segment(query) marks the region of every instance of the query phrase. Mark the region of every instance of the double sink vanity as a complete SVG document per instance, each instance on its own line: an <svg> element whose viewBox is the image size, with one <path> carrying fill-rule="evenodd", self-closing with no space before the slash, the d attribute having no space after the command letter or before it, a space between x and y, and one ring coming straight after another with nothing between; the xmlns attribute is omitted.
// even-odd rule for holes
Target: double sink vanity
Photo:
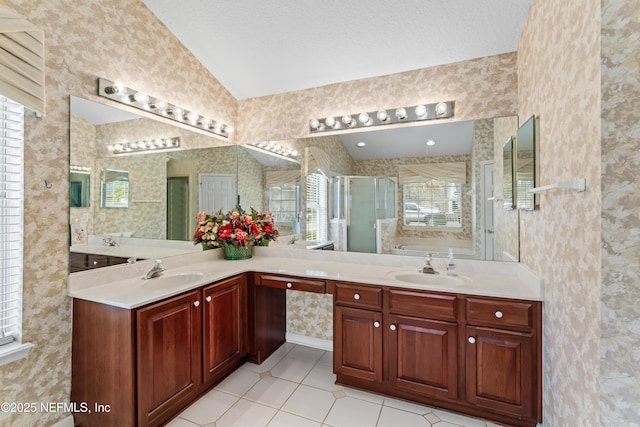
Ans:
<svg viewBox="0 0 640 427"><path fill-rule="evenodd" d="M72 402L85 402L91 408L109 404L109 410L74 413L77 426L160 426L245 362L261 363L285 342L287 290L333 295L333 333L334 371L340 384L484 418L511 425L532 426L541 421L541 351L542 281L520 264L467 260L458 261L458 276L446 276L444 259L433 260L437 275L420 273L424 261L417 257L323 251L302 251L282 246L255 248L252 260L223 261L220 251L206 251L163 258L164 273L154 279L142 279L155 263L151 260L70 274L69 293L73 300L73 333Z"/></svg>

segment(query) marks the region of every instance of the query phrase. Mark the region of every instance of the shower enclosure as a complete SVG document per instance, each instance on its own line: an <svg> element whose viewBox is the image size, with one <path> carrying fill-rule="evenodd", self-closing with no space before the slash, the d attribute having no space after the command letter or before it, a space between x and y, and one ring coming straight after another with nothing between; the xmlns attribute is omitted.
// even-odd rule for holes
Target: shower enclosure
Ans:
<svg viewBox="0 0 640 427"><path fill-rule="evenodd" d="M336 176L332 178L331 191L331 206L330 239L335 242L337 249L353 252L366 252L371 253L382 252L383 241L391 234L395 235L395 229L392 225L392 220L396 218L397 196L397 183L395 178L379 176Z"/></svg>

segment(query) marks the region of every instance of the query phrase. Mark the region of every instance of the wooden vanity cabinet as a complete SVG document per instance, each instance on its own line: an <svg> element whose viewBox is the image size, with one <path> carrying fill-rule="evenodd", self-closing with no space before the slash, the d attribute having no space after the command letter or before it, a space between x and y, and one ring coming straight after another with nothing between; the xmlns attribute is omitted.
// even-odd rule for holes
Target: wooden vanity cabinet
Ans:
<svg viewBox="0 0 640 427"><path fill-rule="evenodd" d="M472 404L525 420L537 421L541 419L541 303L477 297L467 297L466 302L466 340L465 344L466 362L466 400Z"/></svg>
<svg viewBox="0 0 640 427"><path fill-rule="evenodd" d="M160 426L182 410L200 394L241 365L245 358L244 329L246 313L245 274L220 281L141 308L130 310L74 298L72 361L72 402L87 402L92 409L96 403L110 405L110 412L75 413L76 426Z"/></svg>

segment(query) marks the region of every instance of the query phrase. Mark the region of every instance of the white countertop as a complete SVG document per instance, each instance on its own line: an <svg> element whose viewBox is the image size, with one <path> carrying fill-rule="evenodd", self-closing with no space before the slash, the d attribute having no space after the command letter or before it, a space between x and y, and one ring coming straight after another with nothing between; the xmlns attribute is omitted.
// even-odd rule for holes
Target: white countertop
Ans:
<svg viewBox="0 0 640 427"><path fill-rule="evenodd" d="M80 253L102 255L126 258L151 259L155 259L187 254L201 251L200 245L194 246L192 242L184 241L176 241L134 238L118 236L110 237L117 242L117 246L108 246L102 242L102 238L107 236L90 236L88 244L80 244L72 245L70 249L72 253Z"/></svg>
<svg viewBox="0 0 640 427"><path fill-rule="evenodd" d="M398 280L394 276L400 273L417 273L425 262L420 258L408 256L353 253L333 251L303 251L275 246L254 248L254 257L248 260L230 261L222 259L222 250L211 250L164 258L165 276L191 272L201 272L204 278L196 282L162 289L154 285L154 279L146 280L141 279L153 265L152 260L73 273L69 277L69 295L74 298L83 299L129 309L135 308L167 298L240 273L255 271L313 278L318 278L425 290L543 301L543 281L520 263L467 260L457 260L458 283L448 283L444 275L446 259L434 259L432 265L444 276L442 283L420 285Z"/></svg>

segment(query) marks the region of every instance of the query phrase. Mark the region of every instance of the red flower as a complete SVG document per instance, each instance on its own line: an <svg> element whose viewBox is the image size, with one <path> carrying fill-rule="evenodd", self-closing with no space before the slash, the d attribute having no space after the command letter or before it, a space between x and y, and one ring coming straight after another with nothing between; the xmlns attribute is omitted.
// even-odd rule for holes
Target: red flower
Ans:
<svg viewBox="0 0 640 427"><path fill-rule="evenodd" d="M221 239L225 240L231 237L232 233L232 228L231 224L228 224L221 227L218 232L218 237Z"/></svg>

